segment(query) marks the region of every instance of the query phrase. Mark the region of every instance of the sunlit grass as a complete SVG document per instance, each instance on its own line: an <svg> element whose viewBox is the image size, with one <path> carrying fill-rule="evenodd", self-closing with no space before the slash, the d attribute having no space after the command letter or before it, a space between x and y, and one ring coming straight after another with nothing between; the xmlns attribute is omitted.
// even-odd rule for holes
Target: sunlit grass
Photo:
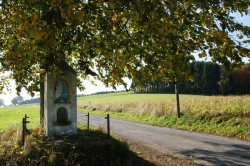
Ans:
<svg viewBox="0 0 250 166"><path fill-rule="evenodd" d="M86 96L78 98L78 108L86 108L104 110L119 111L117 112L126 111L133 112L139 114L146 114L144 113L152 114L156 116L166 116L170 115L175 114L176 110L176 102L174 94L136 94L129 92L122 92L124 93L119 93L96 95ZM202 114L211 114L231 116L244 117L250 116L250 96L210 96L188 95L180 95L181 109L182 113L194 113L199 115Z"/></svg>
<svg viewBox="0 0 250 166"><path fill-rule="evenodd" d="M102 104L107 103L105 104L112 103L118 103L116 104L135 102L148 102L172 100L175 100L175 95L173 94L138 94L131 92L120 92L118 93L113 93L103 94L91 95L80 97L78 99L78 103L79 105L84 104ZM182 98L199 98L199 96L197 95L181 95Z"/></svg>
<svg viewBox="0 0 250 166"><path fill-rule="evenodd" d="M33 128L39 125L40 118L39 115L40 115L39 110L39 105L37 104L33 104L31 105L13 106L6 107L2 108L0 108L0 131L5 130L3 129L9 128L15 126L21 125L22 119L23 117L24 119L25 114L27 114L29 118L27 120L31 122L26 125L30 128Z"/></svg>

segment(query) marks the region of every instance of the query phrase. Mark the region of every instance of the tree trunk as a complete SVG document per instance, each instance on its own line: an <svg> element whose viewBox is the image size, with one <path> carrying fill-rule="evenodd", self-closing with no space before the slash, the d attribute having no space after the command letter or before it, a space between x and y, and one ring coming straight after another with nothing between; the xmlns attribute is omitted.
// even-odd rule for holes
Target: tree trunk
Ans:
<svg viewBox="0 0 250 166"><path fill-rule="evenodd" d="M180 114L180 106L179 93L179 89L178 82L176 82L175 85L175 92L176 96L177 110L177 116L179 119L181 115Z"/></svg>
<svg viewBox="0 0 250 166"><path fill-rule="evenodd" d="M44 122L44 81L41 81L40 86L40 125L43 126Z"/></svg>

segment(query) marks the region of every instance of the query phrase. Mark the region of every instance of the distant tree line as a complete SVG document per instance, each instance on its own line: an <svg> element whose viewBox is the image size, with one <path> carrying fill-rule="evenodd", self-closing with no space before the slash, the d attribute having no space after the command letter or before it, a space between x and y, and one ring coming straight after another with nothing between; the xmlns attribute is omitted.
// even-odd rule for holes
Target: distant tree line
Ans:
<svg viewBox="0 0 250 166"><path fill-rule="evenodd" d="M17 96L15 97L11 100L12 105L13 104L14 105L18 105L23 101L23 97L21 96Z"/></svg>
<svg viewBox="0 0 250 166"><path fill-rule="evenodd" d="M246 64L236 68L229 70L223 67L216 63L208 62L194 62L189 64L190 72L190 80L184 80L180 78L179 83L179 89L180 93L189 94L212 95L217 95L221 94L226 95L233 94L231 95L242 94L250 94L250 64ZM169 82L149 81L150 79L146 80L141 80L142 87L136 89L136 83L133 79L131 86L131 89L137 92L146 93L174 93L175 91L174 84Z"/></svg>
<svg viewBox="0 0 250 166"><path fill-rule="evenodd" d="M19 105L28 104L40 103L40 98L31 98L33 99L25 100L20 102Z"/></svg>

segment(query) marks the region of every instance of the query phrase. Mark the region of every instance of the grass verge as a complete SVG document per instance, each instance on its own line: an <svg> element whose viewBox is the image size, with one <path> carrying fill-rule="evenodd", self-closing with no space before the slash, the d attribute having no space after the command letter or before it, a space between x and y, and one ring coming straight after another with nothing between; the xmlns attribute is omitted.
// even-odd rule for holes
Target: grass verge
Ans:
<svg viewBox="0 0 250 166"><path fill-rule="evenodd" d="M147 114L134 114L127 112L118 112L110 111L94 110L81 109L78 111L82 112L104 116L107 114L110 114L111 118L133 121L134 122L147 124L159 126L165 126L177 129L192 131L211 134L232 138L236 138L249 141L250 139L250 130L248 126L238 124L238 118L230 118L222 116L217 117L209 120L209 115L202 117L195 117L195 115L189 114L184 114L180 119L175 116L171 116L159 117L153 115Z"/></svg>

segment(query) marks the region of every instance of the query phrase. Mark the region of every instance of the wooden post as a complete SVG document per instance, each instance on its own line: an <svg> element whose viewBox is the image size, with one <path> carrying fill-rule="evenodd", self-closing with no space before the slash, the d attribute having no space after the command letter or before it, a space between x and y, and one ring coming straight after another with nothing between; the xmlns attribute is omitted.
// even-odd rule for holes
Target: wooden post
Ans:
<svg viewBox="0 0 250 166"><path fill-rule="evenodd" d="M175 85L176 101L177 105L177 116L179 119L181 115L180 114L180 106L179 95L179 91L178 82L176 82Z"/></svg>
<svg viewBox="0 0 250 166"><path fill-rule="evenodd" d="M26 118L30 118L25 114L25 116L22 120L22 141L21 139L22 143L22 146L24 146L25 142L25 137L27 131L28 133L27 126L26 124L30 122L26 120L28 119Z"/></svg>
<svg viewBox="0 0 250 166"><path fill-rule="evenodd" d="M22 118L22 138L21 143L22 141L22 146L24 146L25 140L25 118Z"/></svg>

